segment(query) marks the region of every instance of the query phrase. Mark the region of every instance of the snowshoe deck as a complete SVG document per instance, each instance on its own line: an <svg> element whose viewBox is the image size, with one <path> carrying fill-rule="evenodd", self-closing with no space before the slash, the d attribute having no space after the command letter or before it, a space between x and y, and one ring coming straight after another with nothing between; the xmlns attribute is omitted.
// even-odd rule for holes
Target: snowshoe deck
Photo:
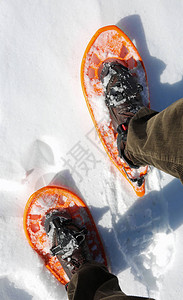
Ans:
<svg viewBox="0 0 183 300"><path fill-rule="evenodd" d="M101 81L99 80L101 71L103 66L103 63L107 61L117 61L129 69L137 77L137 81L143 86L142 98L144 106L150 106L147 77L143 61L134 45L124 32L123 32L117 27L112 25L104 27L98 30L89 43L83 57L81 67L81 82L83 91L88 108L98 134L101 141L110 159L129 182L138 196L143 196L145 192L145 182L144 177L147 173L148 166L133 170L119 157L117 147L117 133L114 132L109 115L108 111L105 105L105 101L103 89Z"/></svg>
<svg viewBox="0 0 183 300"><path fill-rule="evenodd" d="M69 279L57 257L52 255L50 250L52 246L44 227L46 216L51 211L65 211L74 221L79 226L85 226L88 232L86 238L86 240L92 259L107 265L107 261L102 243L98 232L91 214L88 208L84 202L72 192L64 188L58 187L49 187L49 186L41 189L34 193L29 199L26 205L24 213L24 228L26 236L30 245L38 254L43 260L45 265L56 278L64 285L69 282Z"/></svg>

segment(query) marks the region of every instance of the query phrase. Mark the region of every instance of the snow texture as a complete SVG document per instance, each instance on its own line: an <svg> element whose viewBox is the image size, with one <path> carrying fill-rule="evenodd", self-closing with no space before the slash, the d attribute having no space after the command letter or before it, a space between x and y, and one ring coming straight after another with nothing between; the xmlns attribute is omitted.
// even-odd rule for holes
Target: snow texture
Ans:
<svg viewBox="0 0 183 300"><path fill-rule="evenodd" d="M121 287L126 294L148 296L161 300L183 299L182 247L183 243L183 191L181 183L176 179L152 167L146 182L146 195L139 200L130 186L116 168L111 164L98 139L86 106L80 84L80 66L83 54L88 42L98 28L111 24L117 25L131 38L137 47L144 61L148 76L152 108L159 111L182 97L183 88L183 41L182 37L183 29L183 2L168 0L139 1L109 0L82 0L54 1L43 0L27 1L2 0L0 7L0 121L1 128L0 135L0 256L0 299L5 300L13 299L28 300L52 300L67 299L66 291L44 266L40 258L31 248L26 240L22 225L24 208L29 196L38 189L48 184L63 184L70 187L87 202L103 239L106 251L110 260L112 272L118 276Z"/></svg>

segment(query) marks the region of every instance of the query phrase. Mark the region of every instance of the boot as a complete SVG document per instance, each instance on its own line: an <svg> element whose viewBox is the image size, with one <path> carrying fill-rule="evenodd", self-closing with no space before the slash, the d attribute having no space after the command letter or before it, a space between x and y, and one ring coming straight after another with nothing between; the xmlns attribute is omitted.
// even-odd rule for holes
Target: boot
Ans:
<svg viewBox="0 0 183 300"><path fill-rule="evenodd" d="M112 122L113 127L114 131L118 133L117 140L117 144L119 156L125 160L128 165L132 168L138 168L138 166L135 166L125 154L125 149L127 138L128 129L128 125L131 119L143 106L142 99L140 94L143 89L141 85L137 83L137 79L134 74L133 76L129 69L125 67L117 61L104 63L100 76L101 81L103 86L105 97L105 102L108 108Z"/></svg>
<svg viewBox="0 0 183 300"><path fill-rule="evenodd" d="M69 279L71 279L72 275L85 263L91 260L90 253L86 241L86 237L87 231L84 227L80 227L74 223L76 222L66 213L68 212L64 211L53 211L48 214L46 218L44 226L47 234L52 243L52 247L50 250L53 256L56 255Z"/></svg>

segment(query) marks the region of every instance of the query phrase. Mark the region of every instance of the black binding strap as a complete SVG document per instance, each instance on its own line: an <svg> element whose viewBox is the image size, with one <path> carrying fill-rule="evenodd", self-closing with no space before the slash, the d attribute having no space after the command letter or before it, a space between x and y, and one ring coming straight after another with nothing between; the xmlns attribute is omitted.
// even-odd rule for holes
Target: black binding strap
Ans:
<svg viewBox="0 0 183 300"><path fill-rule="evenodd" d="M83 227L84 228L79 228L69 220L64 219L61 217L57 217L51 221L53 222L53 223L55 227L57 236L57 240L58 244L57 245L52 247L51 250L52 255L61 255L63 258L71 256L75 250L77 250L82 243L84 242L87 232L87 230ZM72 229L70 228L73 227Z"/></svg>
<svg viewBox="0 0 183 300"><path fill-rule="evenodd" d="M123 165L123 169L127 177L130 181L135 183L136 182L138 186L138 187L142 186L143 182L144 184L145 177L147 174L144 175L139 178L131 178L128 174L124 166Z"/></svg>

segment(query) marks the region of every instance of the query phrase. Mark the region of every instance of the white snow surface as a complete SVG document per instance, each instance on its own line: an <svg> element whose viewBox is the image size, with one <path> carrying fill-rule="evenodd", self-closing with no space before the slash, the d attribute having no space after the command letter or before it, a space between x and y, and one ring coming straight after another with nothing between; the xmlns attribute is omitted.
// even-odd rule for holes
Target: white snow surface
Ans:
<svg viewBox="0 0 183 300"><path fill-rule="evenodd" d="M127 294L153 297L158 300L183 300L182 284L183 280L183 189L180 181L152 167L146 182L146 195L142 198L137 198L131 187L109 160L97 138L82 92L80 82L80 64L87 44L97 29L103 26L114 24L120 27L135 43L144 61L147 70L152 108L159 111L183 96L183 38L183 1L155 0L151 1L141 0L66 0L36 0L32 1L10 0L2 0L0 6L0 150L0 299L40 300L44 299L51 300L68 299L65 289L47 270L41 260L28 244L23 229L23 214L25 205L30 195L39 188L49 184L64 184L73 189L89 206L103 240L107 255L110 260L112 272L118 276L122 290Z"/></svg>

